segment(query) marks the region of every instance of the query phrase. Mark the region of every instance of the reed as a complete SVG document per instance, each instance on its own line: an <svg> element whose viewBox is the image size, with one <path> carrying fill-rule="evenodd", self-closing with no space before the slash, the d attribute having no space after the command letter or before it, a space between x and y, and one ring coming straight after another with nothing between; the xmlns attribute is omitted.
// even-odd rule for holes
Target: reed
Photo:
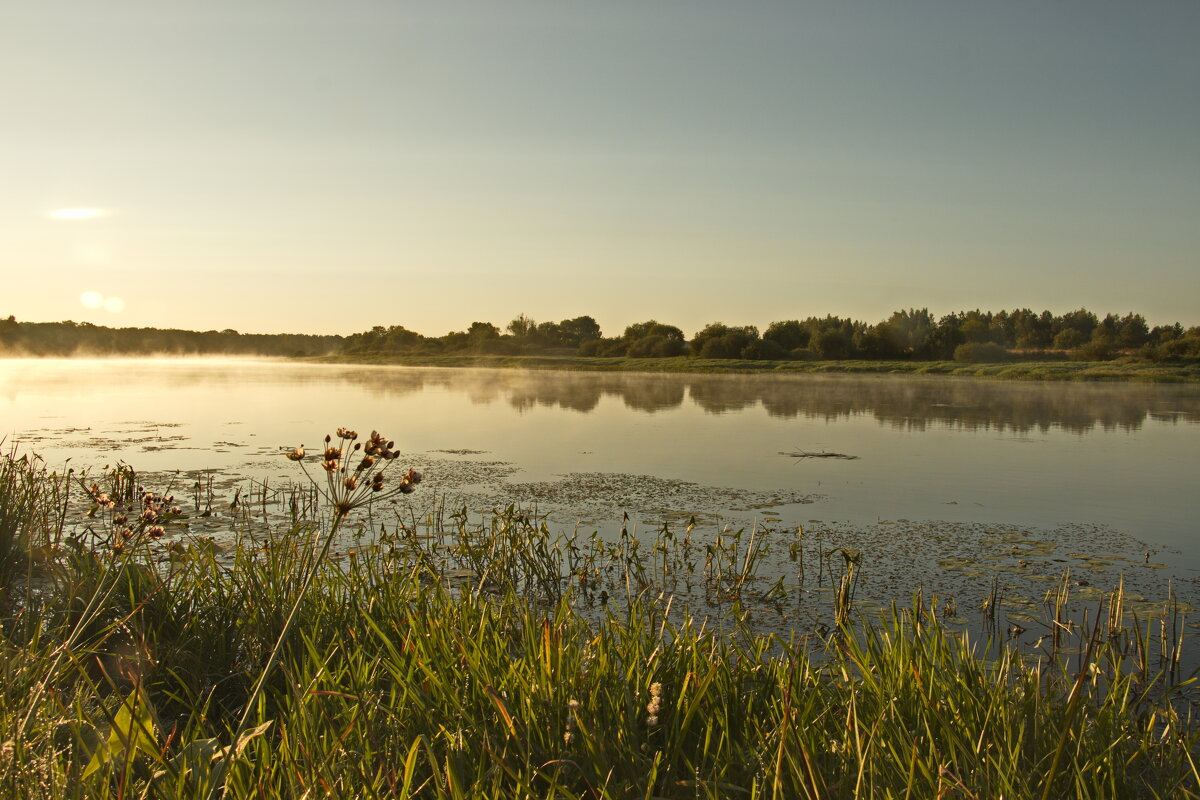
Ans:
<svg viewBox="0 0 1200 800"><path fill-rule="evenodd" d="M773 534L724 532L708 555L687 533L626 531L616 542L557 533L515 506L474 522L465 511L383 528L366 504L339 514L337 494L303 500L316 515L266 521L264 502L301 505L300 494L282 488L240 495L255 514L230 513L228 537L216 542L188 532L193 515L173 512L162 492L125 493L143 509L155 506L166 513L135 523L99 480L76 495L88 507L108 495L90 518L78 507L64 514L61 482L29 461L9 460L9 493L42 483L34 511L22 511L51 566L28 576L3 618L0 699L0 796L37 798L365 797L500 798L1200 797L1196 726L1187 713L1194 683L1175 674L1179 622L1160 623L1156 659L1150 629L1135 636L1122 620L1120 592L1105 597L1086 632L1051 613L1047 623L1062 628L1059 655L1079 644L1077 658L1021 654L1010 644L976 642L941 625L937 604L921 600L868 620L850 611L862 554L842 552L843 572L828 575L842 597L842 625L830 635L783 638L754 629L750 601L774 592L754 575L755 558ZM696 614L687 591L673 592L691 574L730 614ZM365 542L333 558L337 531L358 531ZM201 496L195 507L221 507Z"/></svg>

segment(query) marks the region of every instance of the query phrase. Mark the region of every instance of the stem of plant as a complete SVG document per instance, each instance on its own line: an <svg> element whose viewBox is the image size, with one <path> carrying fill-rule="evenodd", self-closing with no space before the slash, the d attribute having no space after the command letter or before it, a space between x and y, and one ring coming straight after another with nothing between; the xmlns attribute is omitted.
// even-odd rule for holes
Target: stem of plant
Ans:
<svg viewBox="0 0 1200 800"><path fill-rule="evenodd" d="M223 785L230 763L237 751L238 742L248 726L249 720L268 677L278 663L282 649L297 614L313 578L320 565L324 561L343 516L335 512L329 533L325 537L324 542L318 555L308 566L304 580L266 664L260 674L248 699L240 719L231 739L230 749L226 757L219 760L216 767L210 777L210 783L206 797L212 799L220 785L222 799L227 795L228 787Z"/></svg>

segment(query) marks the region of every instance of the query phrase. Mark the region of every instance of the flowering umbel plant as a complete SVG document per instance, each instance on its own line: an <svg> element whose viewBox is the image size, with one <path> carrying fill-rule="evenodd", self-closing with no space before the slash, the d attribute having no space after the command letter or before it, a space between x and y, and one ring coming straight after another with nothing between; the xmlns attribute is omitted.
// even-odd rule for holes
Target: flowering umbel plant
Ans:
<svg viewBox="0 0 1200 800"><path fill-rule="evenodd" d="M110 527L109 550L115 557L125 554L129 544L142 540L143 536L152 540L160 539L167 533L167 526L183 516L181 508L175 504L175 496L164 496L146 490L139 484L135 493L131 484L120 492L104 492L98 483L80 482L93 503L87 514L90 518L100 514L106 515Z"/></svg>
<svg viewBox="0 0 1200 800"><path fill-rule="evenodd" d="M304 465L305 451L302 445L285 454L288 458L299 463L312 483L319 488L324 483L323 494L334 510L335 520L340 520L356 508L399 493L410 494L422 478L421 474L410 468L397 479L391 479L385 485L385 475L400 454L394 449L395 443L374 430L364 443L358 441L358 431L340 427L334 436L326 435L320 464L325 473L324 481L312 476Z"/></svg>
<svg viewBox="0 0 1200 800"><path fill-rule="evenodd" d="M395 443L374 430L365 442L358 442L358 432L347 428L337 428L336 436L326 435L320 464L326 475L323 482L309 473L304 463L306 456L303 444L284 454L287 458L298 463L309 479L333 508L332 523L326 531L316 527L311 547L313 555L306 559L307 563L299 590L264 667L257 679L230 740L236 745L247 730L251 714L257 709L264 682L277 665L283 645L289 634L301 604L317 571L328 554L341 523L351 511L374 501L401 493L410 494L423 477L411 468L397 479L385 479L385 475L399 455L394 449ZM230 759L221 759L216 765L208 796L211 800L219 786L223 796L229 791L223 780Z"/></svg>

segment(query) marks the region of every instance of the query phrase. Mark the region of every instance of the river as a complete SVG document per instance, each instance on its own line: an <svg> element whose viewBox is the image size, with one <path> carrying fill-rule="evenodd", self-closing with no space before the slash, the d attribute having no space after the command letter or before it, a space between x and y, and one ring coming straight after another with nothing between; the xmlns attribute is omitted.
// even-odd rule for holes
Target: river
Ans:
<svg viewBox="0 0 1200 800"><path fill-rule="evenodd" d="M338 426L381 431L395 440L405 460L428 476L412 503L437 502L481 513L513 503L542 512L553 527L614 533L629 513L629 525L653 528L694 519L711 529L763 525L861 549L878 600L926 582L945 593L977 593L982 568L1018 571L1038 566L1043 578L1069 566L1085 585L1107 585L1123 574L1150 597L1169 582L1180 597L1194 603L1200 568L1196 477L1200 461L1200 385L1020 383L939 377L654 375L318 365L271 361L199 359L0 360L0 432L9 448L40 454L49 464L91 468L120 461L161 477L180 470L179 486L212 474L226 487L246 478L279 484L304 478L280 453L301 443L313 450Z"/></svg>

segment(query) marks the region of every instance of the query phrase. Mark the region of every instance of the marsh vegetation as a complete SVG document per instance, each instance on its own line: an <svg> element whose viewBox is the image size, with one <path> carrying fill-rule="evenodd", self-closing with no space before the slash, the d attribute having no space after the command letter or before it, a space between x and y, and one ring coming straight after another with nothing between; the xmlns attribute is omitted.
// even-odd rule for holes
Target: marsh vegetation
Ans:
<svg viewBox="0 0 1200 800"><path fill-rule="evenodd" d="M7 796L35 797L899 797L1197 796L1196 729L1190 715L1193 683L1179 671L1181 628L1170 607L1150 619L1129 609L1122 585L1089 600L1085 617L1070 614L1072 582L1066 575L1044 596L1045 641L1034 651L1016 648L999 597L969 613L915 591L908 603L868 613L854 603L865 565L863 552L755 529L704 536L687 525L608 538L559 532L515 506L481 518L464 512L419 518L405 513L414 474L397 470L377 481L343 434L315 453L289 452L317 479L271 490L263 485L219 497L209 485L149 488L128 466L85 475L51 471L36 457L12 454L0 463L4 677L0 703L0 785ZM804 586L815 586L832 614L825 623L781 635L765 632L761 621L805 601ZM787 546L797 570L785 579L760 570L767 548ZM972 638L944 622L951 612L976 614L991 633ZM395 487L394 503L369 503Z"/></svg>

